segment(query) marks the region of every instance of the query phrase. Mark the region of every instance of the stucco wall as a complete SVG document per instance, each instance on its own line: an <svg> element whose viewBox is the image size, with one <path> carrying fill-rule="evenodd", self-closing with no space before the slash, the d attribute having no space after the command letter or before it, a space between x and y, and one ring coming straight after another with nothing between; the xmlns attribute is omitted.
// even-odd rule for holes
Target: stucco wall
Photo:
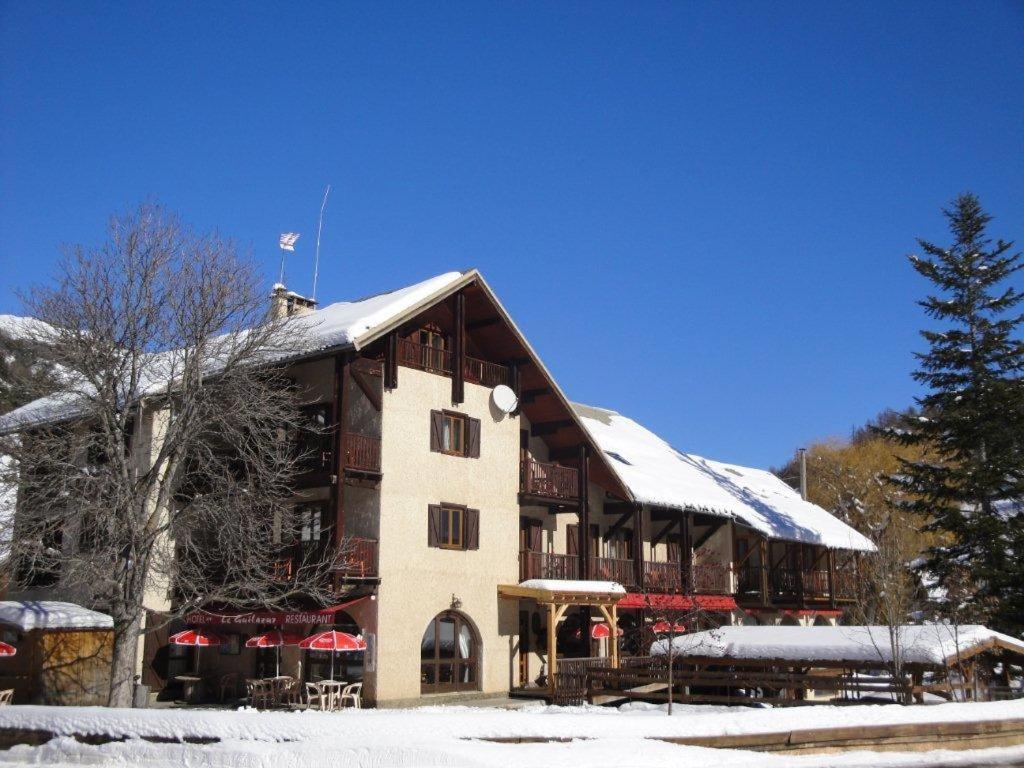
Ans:
<svg viewBox="0 0 1024 768"><path fill-rule="evenodd" d="M508 688L511 664L510 651L517 628L517 609L514 603L497 599L497 585L518 581L518 478L519 418L500 413L490 405L491 389L466 383L464 404L451 404L451 379L403 367L399 372L398 388L384 392L382 430L382 479L380 499L380 586L378 599L376 701L384 704L420 698L420 644L424 630L435 615L452 607L453 595L461 604L460 611L477 630L482 644L481 689L485 692L505 692ZM480 510L479 549L466 552L427 547L428 505L442 502L462 504ZM481 420L480 458L476 459L449 456L429 451L430 410L445 409L465 413Z"/></svg>

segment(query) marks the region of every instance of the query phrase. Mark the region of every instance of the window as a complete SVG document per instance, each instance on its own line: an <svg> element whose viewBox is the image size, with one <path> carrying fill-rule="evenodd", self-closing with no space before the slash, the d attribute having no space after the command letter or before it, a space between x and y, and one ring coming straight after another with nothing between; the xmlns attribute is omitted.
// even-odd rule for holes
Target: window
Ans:
<svg viewBox="0 0 1024 768"><path fill-rule="evenodd" d="M447 345L446 338L435 325L418 330L413 338L421 345L421 364L426 370L443 371L450 372L450 354L446 353Z"/></svg>
<svg viewBox="0 0 1024 768"><path fill-rule="evenodd" d="M428 546L447 549L479 549L479 511L458 505L448 504L441 504L428 507Z"/></svg>
<svg viewBox="0 0 1024 768"><path fill-rule="evenodd" d="M456 612L446 611L436 616L427 627L421 642L421 694L436 693L478 689L479 643L475 631L464 617Z"/></svg>
<svg viewBox="0 0 1024 768"><path fill-rule="evenodd" d="M460 413L447 411L431 411L430 440L431 451L443 453L447 455L475 458L480 457L480 420L472 418Z"/></svg>
<svg viewBox="0 0 1024 768"><path fill-rule="evenodd" d="M292 438L294 454L300 472L314 472L327 471L331 468L333 448L333 437L331 427L330 404L319 403L301 407L299 415L299 425Z"/></svg>

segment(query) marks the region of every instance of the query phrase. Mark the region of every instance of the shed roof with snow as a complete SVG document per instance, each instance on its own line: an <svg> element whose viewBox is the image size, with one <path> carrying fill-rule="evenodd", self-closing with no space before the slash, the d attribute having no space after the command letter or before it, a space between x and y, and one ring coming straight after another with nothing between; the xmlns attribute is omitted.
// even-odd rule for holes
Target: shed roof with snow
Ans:
<svg viewBox="0 0 1024 768"><path fill-rule="evenodd" d="M717 629L677 636L673 641L674 654L691 657L745 660L813 661L835 663L848 662L852 665L892 663L892 647L888 626L724 626ZM1024 642L980 625L959 625L930 623L921 625L905 625L897 629L905 663L935 666L947 666L961 659L989 650L1001 649L1024 656ZM652 654L665 655L669 640L659 640L652 645Z"/></svg>
<svg viewBox="0 0 1024 768"><path fill-rule="evenodd" d="M88 609L74 603L57 601L0 601L0 624L16 627L24 632L32 630L56 631L65 630L108 629L113 628L113 619L109 615Z"/></svg>
<svg viewBox="0 0 1024 768"><path fill-rule="evenodd" d="M770 538L851 550L874 551L874 546L867 538L822 508L805 500L792 488L768 471L723 463L678 451L657 435L631 419L614 411L573 403L575 410L610 461L612 467L637 501L654 506L698 511L715 516L731 518Z"/></svg>

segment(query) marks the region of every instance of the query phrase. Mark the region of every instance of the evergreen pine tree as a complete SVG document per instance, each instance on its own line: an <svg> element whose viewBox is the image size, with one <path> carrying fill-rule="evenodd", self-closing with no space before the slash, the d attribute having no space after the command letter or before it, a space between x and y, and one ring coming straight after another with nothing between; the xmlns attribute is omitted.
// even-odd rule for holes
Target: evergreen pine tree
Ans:
<svg viewBox="0 0 1024 768"><path fill-rule="evenodd" d="M940 329L920 331L930 348L916 355L919 366L913 377L927 388L927 394L918 400L921 412L904 416L898 426L887 431L905 444L927 446L929 461L902 461L902 472L891 479L910 494L905 506L928 519L927 528L942 534L943 544L931 548L924 567L944 586L965 568L977 584L971 599L995 607L991 622L1004 630L1024 629L1024 534L1024 387L1021 376L1024 365L1024 345L1016 333L1024 318L1016 309L1024 296L1006 283L1022 266L1019 252L1011 254L1012 243L987 238L986 228L990 220L974 194L962 194L944 212L955 241L947 249L919 239L924 256L911 256L912 266L935 286L936 293L919 302Z"/></svg>

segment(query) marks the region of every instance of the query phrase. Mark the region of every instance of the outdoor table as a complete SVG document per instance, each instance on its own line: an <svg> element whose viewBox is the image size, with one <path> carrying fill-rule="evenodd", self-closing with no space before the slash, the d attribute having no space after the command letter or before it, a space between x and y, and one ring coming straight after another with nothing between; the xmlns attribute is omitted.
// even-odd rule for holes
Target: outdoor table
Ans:
<svg viewBox="0 0 1024 768"><path fill-rule="evenodd" d="M192 704L199 703L199 699L202 686L203 678L192 675L177 675L174 680L181 683L183 687L183 697L185 701Z"/></svg>
<svg viewBox="0 0 1024 768"><path fill-rule="evenodd" d="M326 698L327 706L323 708L332 711L338 708L341 692L343 688L347 683L344 681L322 680L316 683L316 684L321 693L321 696Z"/></svg>

